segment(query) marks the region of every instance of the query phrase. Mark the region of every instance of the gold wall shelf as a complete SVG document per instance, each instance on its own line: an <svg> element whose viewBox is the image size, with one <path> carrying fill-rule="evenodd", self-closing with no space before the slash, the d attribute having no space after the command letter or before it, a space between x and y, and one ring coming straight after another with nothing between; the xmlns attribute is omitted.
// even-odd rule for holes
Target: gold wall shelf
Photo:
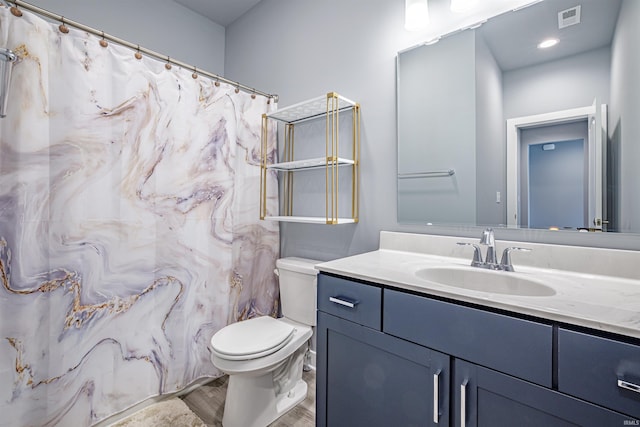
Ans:
<svg viewBox="0 0 640 427"><path fill-rule="evenodd" d="M358 222L358 193L360 134L360 105L334 92L330 92L325 95L283 108L275 112L262 115L261 172L260 195L260 219L268 220L323 224L342 224ZM325 169L325 217L293 215L293 182L294 172L321 168ZM325 148L325 156L313 158L293 160L294 128L296 124L315 119L324 119L326 123ZM276 216L268 216L266 210L266 175L269 170L283 172L284 185L282 215ZM284 162L268 164L267 156L267 138L270 121L284 122ZM349 167L351 171L351 215L347 217L338 217L338 187L339 169L343 167ZM338 157L339 147L339 113L352 110L352 158Z"/></svg>

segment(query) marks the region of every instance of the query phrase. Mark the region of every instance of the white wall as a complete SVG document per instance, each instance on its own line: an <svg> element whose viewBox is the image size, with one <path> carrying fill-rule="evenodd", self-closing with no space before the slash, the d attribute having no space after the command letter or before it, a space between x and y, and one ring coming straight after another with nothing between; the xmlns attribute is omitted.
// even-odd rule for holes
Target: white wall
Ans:
<svg viewBox="0 0 640 427"><path fill-rule="evenodd" d="M362 127L360 223L356 225L334 226L283 223L281 227L281 256L303 256L325 260L376 249L380 230L402 231L480 237L479 227L424 227L398 225L396 211L397 138L396 133L396 84L395 61L397 52L426 39L407 33L403 27L404 1L400 0L264 0L226 29L225 76L280 95L280 105L284 106L334 90L362 103ZM640 249L640 235L599 235L567 232L559 233L541 230L520 230L498 229L495 234L498 239Z"/></svg>
<svg viewBox="0 0 640 427"><path fill-rule="evenodd" d="M133 1L123 0L27 0L33 5L133 43L215 74L224 75L225 31L223 27L171 0L137 0Z"/></svg>
<svg viewBox="0 0 640 427"><path fill-rule="evenodd" d="M640 35L640 29L637 24L640 17L640 1L634 0L624 0L619 16L618 27L612 46L612 67L611 106L609 120L610 125L609 129L612 149L615 156L613 160L619 168L620 172L614 179L618 184L619 194L614 195L614 207L618 214L615 219L616 225L624 229L631 229L640 233L640 199L637 195L640 187L637 159L640 158L640 118L636 116L640 108L640 52L637 46Z"/></svg>

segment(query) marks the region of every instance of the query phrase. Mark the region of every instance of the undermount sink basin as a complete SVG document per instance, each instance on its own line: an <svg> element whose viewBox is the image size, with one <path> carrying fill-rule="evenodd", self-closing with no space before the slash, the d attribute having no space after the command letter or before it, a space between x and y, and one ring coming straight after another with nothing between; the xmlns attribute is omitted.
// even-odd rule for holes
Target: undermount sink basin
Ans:
<svg viewBox="0 0 640 427"><path fill-rule="evenodd" d="M419 270L415 273L419 278L443 285L476 291L521 296L541 297L548 296L552 296L556 293L554 289L540 282L520 276L516 273L501 271L496 271L472 267L433 267Z"/></svg>

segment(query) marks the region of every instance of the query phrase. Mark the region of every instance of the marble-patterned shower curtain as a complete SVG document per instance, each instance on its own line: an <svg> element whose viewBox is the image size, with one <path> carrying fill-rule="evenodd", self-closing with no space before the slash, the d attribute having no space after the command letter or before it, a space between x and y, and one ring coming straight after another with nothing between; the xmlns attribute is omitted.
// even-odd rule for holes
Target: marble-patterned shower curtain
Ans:
<svg viewBox="0 0 640 427"><path fill-rule="evenodd" d="M76 29L63 35L56 25L26 11L19 19L0 6L0 45L16 52L22 59L14 68L7 118L0 119L0 426L88 426L154 395L178 391L199 378L221 375L210 362L208 346L211 335L231 321L276 312L278 293L273 271L279 244L278 225L259 220L260 117L275 106L263 97L235 91L234 87L201 77L192 78L192 72L150 58L136 59L132 50L113 44L102 48L98 38ZM276 177L270 174L269 210L277 209ZM268 136L272 156L275 150L275 135Z"/></svg>

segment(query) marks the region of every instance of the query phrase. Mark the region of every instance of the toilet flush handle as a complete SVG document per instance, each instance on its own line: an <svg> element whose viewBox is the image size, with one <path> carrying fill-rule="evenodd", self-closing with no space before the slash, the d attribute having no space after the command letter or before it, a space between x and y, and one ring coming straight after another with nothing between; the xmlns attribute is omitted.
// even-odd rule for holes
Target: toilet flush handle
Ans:
<svg viewBox="0 0 640 427"><path fill-rule="evenodd" d="M279 276L279 272L277 268L275 270L274 268L274 273L278 278Z"/></svg>

